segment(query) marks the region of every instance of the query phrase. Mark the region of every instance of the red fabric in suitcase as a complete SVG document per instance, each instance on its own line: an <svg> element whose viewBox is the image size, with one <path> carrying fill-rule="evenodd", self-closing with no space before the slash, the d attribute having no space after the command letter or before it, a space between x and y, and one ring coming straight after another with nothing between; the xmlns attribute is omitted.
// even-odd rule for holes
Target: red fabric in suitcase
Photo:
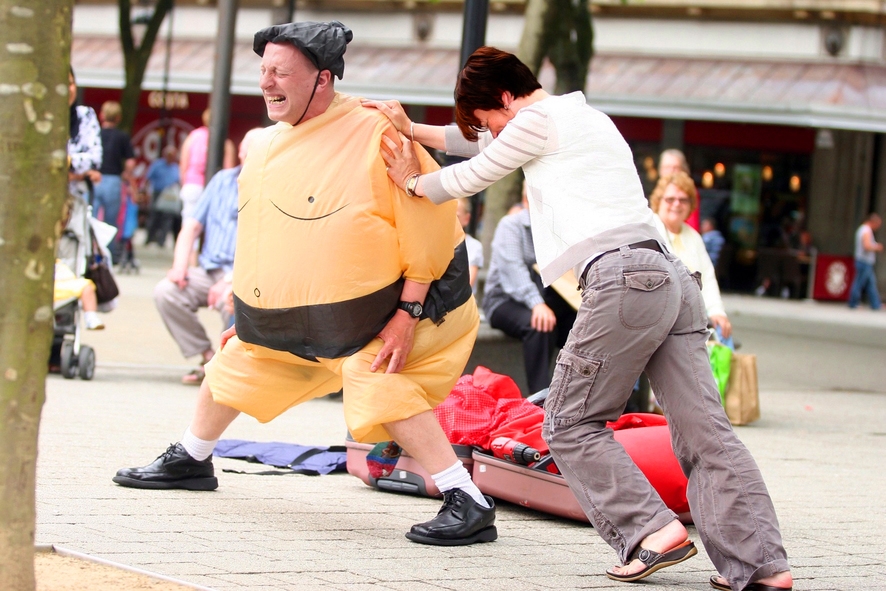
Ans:
<svg viewBox="0 0 886 591"><path fill-rule="evenodd" d="M541 437L541 428L544 412L541 408L523 399L519 388L510 376L497 374L479 365L473 374L462 375L445 401L433 410L451 444L476 445L489 450L491 441L498 437L509 437L536 449L543 454L547 452L547 445Z"/></svg>

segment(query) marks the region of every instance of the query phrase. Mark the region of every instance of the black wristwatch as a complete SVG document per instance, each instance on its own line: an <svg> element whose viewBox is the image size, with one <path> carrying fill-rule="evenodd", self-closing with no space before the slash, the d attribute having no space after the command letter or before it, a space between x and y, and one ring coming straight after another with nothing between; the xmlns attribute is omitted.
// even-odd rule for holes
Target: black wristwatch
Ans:
<svg viewBox="0 0 886 591"><path fill-rule="evenodd" d="M412 318L420 318L423 312L423 307L421 303L417 301L408 302L404 301L400 301L397 308L407 311Z"/></svg>

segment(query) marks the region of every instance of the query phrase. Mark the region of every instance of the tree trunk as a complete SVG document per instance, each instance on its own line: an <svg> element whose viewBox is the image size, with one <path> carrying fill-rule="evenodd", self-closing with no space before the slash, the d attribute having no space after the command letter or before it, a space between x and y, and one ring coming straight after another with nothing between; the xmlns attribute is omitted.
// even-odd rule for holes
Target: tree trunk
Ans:
<svg viewBox="0 0 886 591"><path fill-rule="evenodd" d="M125 83L121 96L122 117L118 127L128 133L132 134L134 122L138 111L139 101L144 75L160 28L166 16L172 8L174 0L159 0L154 7L154 12L150 17L143 36L137 46L132 30L131 5L131 0L118 0L118 22L121 46L124 55Z"/></svg>
<svg viewBox="0 0 886 591"><path fill-rule="evenodd" d="M38 426L45 393L45 383L53 329L52 297L55 251L67 181L68 93L68 70L70 57L72 0L0 0L0 39L4 40L4 57L0 66L2 77L0 96L0 277L0 431L0 590L23 591L35 589L33 560L35 536L35 478Z"/></svg>
<svg viewBox="0 0 886 591"><path fill-rule="evenodd" d="M557 77L554 93L559 95L585 89L590 61L593 54L593 35L588 0L557 0L555 4L559 13L553 20L550 27L548 56L556 71Z"/></svg>
<svg viewBox="0 0 886 591"><path fill-rule="evenodd" d="M585 88L590 60L593 54L593 35L588 0L527 0L524 16L524 27L516 55L538 76L544 57L549 58L556 70L557 78L554 94L564 94ZM486 190L481 239L485 252L490 252L490 246L498 223L512 205L519 202L521 198L523 176L522 171L516 171L497 182Z"/></svg>

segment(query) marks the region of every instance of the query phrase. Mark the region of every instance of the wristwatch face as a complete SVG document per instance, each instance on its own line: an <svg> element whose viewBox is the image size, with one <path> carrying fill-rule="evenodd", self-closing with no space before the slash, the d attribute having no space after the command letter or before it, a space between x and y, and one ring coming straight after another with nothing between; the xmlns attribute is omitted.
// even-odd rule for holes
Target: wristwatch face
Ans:
<svg viewBox="0 0 886 591"><path fill-rule="evenodd" d="M399 307L409 313L411 317L415 318L419 318L423 312L423 308L421 304L417 302L400 302Z"/></svg>

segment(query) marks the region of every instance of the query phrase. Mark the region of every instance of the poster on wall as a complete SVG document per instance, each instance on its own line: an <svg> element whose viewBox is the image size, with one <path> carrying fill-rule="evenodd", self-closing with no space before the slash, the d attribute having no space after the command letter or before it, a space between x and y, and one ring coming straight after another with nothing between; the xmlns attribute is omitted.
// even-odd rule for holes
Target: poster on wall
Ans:
<svg viewBox="0 0 886 591"><path fill-rule="evenodd" d="M730 201L731 218L729 230L732 241L741 248L754 249L757 244L759 229L758 220L759 216L762 184L761 166L748 164L735 164L733 171L733 180Z"/></svg>

